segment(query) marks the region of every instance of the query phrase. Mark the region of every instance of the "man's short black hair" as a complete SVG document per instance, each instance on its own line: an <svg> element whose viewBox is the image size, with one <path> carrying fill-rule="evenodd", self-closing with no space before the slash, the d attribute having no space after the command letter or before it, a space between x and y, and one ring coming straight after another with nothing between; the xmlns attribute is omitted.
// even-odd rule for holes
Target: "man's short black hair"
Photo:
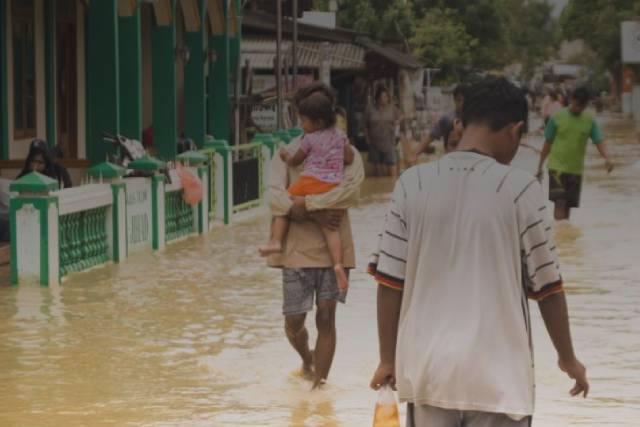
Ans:
<svg viewBox="0 0 640 427"><path fill-rule="evenodd" d="M586 105L589 101L591 97L590 94L589 90L585 87L578 87L572 94L571 98L578 102L578 104L582 105Z"/></svg>
<svg viewBox="0 0 640 427"><path fill-rule="evenodd" d="M469 87L465 92L465 100L462 112L462 122L465 127L471 124L487 124L494 133L510 124L525 121L525 128L528 118L528 103L521 90L505 78L487 78Z"/></svg>
<svg viewBox="0 0 640 427"><path fill-rule="evenodd" d="M466 85L462 84L459 84L454 88L453 93L454 98L460 95L460 96L465 97L468 87Z"/></svg>

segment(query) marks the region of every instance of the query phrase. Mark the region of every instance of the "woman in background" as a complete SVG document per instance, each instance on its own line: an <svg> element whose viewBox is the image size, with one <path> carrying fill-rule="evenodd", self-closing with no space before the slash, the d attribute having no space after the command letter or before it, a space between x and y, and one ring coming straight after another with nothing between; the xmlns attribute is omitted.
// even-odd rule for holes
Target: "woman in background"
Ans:
<svg viewBox="0 0 640 427"><path fill-rule="evenodd" d="M389 90L384 86L379 86L376 91L374 105L370 106L365 113L364 118L364 125L365 135L369 148L369 160L374 166L374 176L388 176L397 177L397 170L396 131L403 117L401 112L392 102Z"/></svg>
<svg viewBox="0 0 640 427"><path fill-rule="evenodd" d="M58 181L60 189L72 187L71 179L67 170L62 166L56 163L46 142L40 139L36 139L31 142L28 154L24 166L17 179L22 177L32 172L37 172L47 176Z"/></svg>

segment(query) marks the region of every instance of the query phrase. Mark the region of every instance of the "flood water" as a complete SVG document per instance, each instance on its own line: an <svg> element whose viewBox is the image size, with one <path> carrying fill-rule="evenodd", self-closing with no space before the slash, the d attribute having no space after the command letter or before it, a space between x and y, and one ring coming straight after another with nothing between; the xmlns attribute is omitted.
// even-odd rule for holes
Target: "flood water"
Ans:
<svg viewBox="0 0 640 427"><path fill-rule="evenodd" d="M71 276L60 287L0 286L0 426L339 426L371 426L376 395L367 385L378 360L375 312L375 285L364 272L368 255L374 248L376 235L392 183L384 179L367 180L360 206L351 212L359 266L353 274L347 305L338 307L338 348L327 387L313 394L297 371L300 362L283 335L280 272L264 268L255 246L266 239L267 219L217 229L205 238L194 238L171 245L169 253L133 256L126 262ZM571 382L556 367L556 358L536 307L532 304L537 386L536 427L569 426L640 426L640 142L628 122L605 117L605 128L618 168L608 176L594 147L590 147L581 208L574 211L570 222L556 225L557 244L568 296L576 352L587 366L593 391L587 400L568 397ZM523 146L514 163L533 172L537 164L537 153ZM530 137L529 144L540 147L540 137ZM315 335L309 318L309 331Z"/></svg>

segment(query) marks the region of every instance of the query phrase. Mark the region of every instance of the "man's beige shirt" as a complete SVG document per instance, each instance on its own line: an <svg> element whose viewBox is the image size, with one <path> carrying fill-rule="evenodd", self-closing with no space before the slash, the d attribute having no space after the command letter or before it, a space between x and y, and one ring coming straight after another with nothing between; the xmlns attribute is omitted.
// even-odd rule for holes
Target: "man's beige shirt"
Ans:
<svg viewBox="0 0 640 427"><path fill-rule="evenodd" d="M292 220L285 240L283 253L269 257L268 265L272 267L301 268L325 268L333 266L323 234L319 225L311 220L299 221ZM316 211L326 209L347 209L356 205L359 198L360 187L364 179L364 172L363 163L359 153L355 148L351 147L355 154L353 163L345 167L343 180L341 184L330 192L306 197L306 207L308 211ZM292 203L287 187L297 180L302 170L302 166L289 169L277 154L272 160L270 165L267 195L271 211L274 216L280 216L289 214ZM342 220L340 227L344 264L345 268L355 268L354 248L348 212ZM289 144L287 148L292 153L296 152L300 144L299 139Z"/></svg>

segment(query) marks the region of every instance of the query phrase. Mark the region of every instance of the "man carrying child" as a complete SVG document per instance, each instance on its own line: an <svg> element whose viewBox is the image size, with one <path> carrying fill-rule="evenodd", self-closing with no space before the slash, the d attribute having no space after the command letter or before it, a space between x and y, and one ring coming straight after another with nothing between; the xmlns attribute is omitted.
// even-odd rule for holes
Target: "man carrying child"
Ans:
<svg viewBox="0 0 640 427"><path fill-rule="evenodd" d="M283 279L283 310L287 338L302 360L304 373L313 380L313 388L320 386L326 381L335 352L336 340L335 318L337 302L345 302L347 282L339 286L339 275L342 270L346 279L349 269L355 268L355 257L350 223L347 209L355 205L358 200L360 186L364 178L364 169L359 153L347 143L336 144L335 140L340 134L333 129L335 119L325 121L311 142L294 141L287 148L287 152L272 159L268 185L270 208L277 222L286 218L287 229L278 231L282 236L281 247L273 251L273 237L268 246L261 248L264 255L269 255L268 265L282 269ZM325 186L319 182L325 174L307 173L310 165L316 167L320 162L318 157L312 162L301 163L301 158L314 156L317 142L327 141L330 151L331 166L340 172ZM297 106L314 97L326 97L334 110L335 98L330 89L320 84L315 84L300 90L296 98ZM317 307L316 320L318 335L314 350L310 350L308 333L305 326L306 314L313 309L314 301ZM291 186L307 182L305 186L312 189L323 186L323 191L303 191L304 196L295 196L303 185L297 185L292 193ZM312 106L307 105L303 110L314 119L313 108L325 108L325 102L314 102ZM330 249L337 241L339 247ZM345 153L337 153L341 148Z"/></svg>

